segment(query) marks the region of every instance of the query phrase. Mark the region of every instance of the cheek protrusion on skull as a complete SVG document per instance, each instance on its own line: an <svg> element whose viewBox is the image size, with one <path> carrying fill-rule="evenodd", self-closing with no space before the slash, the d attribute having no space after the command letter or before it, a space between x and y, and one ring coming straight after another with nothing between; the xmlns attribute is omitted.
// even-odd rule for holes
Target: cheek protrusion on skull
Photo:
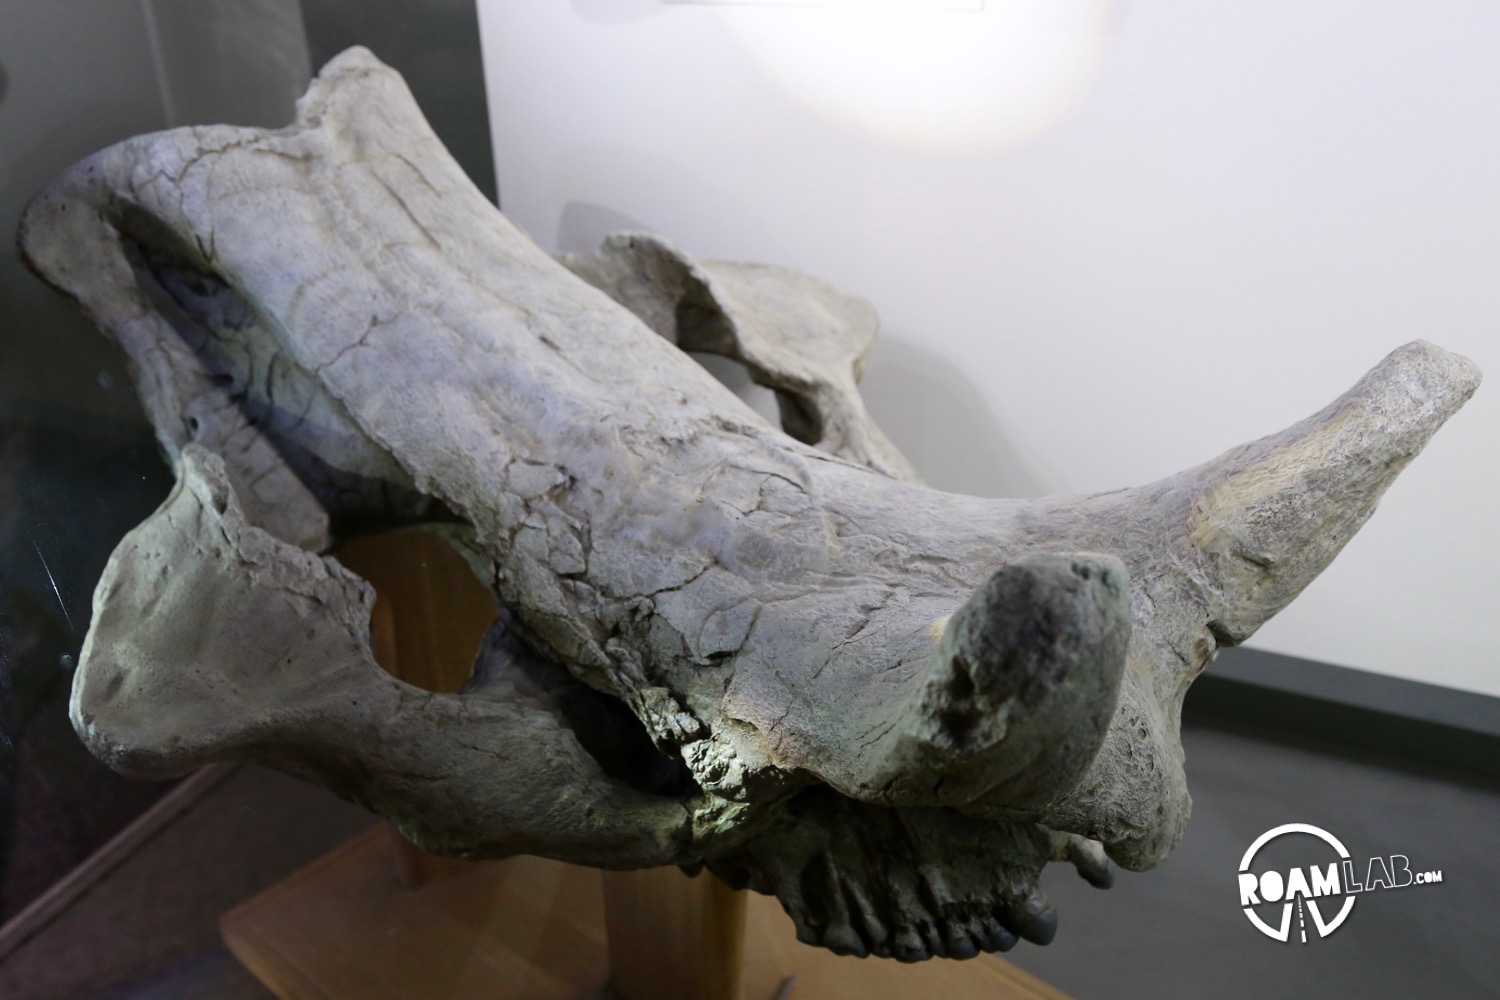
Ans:
<svg viewBox="0 0 1500 1000"><path fill-rule="evenodd" d="M904 700L892 703L891 722L861 748L865 771L851 776L844 792L866 800L963 807L982 798L1009 804L1019 814L1063 797L1085 772L1101 744L1115 710L1130 635L1129 590L1126 569L1118 559L1104 554L1036 554L1024 556L999 569L947 620L925 675Z"/></svg>
<svg viewBox="0 0 1500 1000"><path fill-rule="evenodd" d="M438 850L477 855L545 851L597 863L601 849L620 867L674 863L687 858L688 813L681 799L644 793L606 774L574 736L548 692L507 661L504 638L486 639L487 677L477 690L459 695L433 694L393 679L375 663L368 636L373 590L336 563L288 544L245 522L220 459L194 445L183 449L179 486L159 510L125 539L101 579L97 620L82 655L71 708L75 725L95 754L134 776L156 778L175 776L207 762L252 754L317 779L395 819L415 839ZM470 804L458 823L439 804L454 794Z"/></svg>

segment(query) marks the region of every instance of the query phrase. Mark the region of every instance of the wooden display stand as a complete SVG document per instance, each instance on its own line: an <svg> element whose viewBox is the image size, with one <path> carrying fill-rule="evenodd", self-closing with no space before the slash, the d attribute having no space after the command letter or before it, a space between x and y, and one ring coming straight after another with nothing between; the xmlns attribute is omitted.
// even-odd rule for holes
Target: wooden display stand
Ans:
<svg viewBox="0 0 1500 1000"><path fill-rule="evenodd" d="M988 1000L1065 1000L1064 995L993 955L961 962L936 960L915 965L840 957L797 942L790 922L773 898L730 890L710 875L691 879L674 868L605 873L529 856L476 864L426 855L382 823L220 918L226 945L266 986L285 1000L596 1000L838 1000L876 996L883 1000L984 997ZM496 606L459 557L441 540L416 530L370 539L339 552L340 559L375 585L379 595L371 627L377 658L390 671L431 691L458 690Z"/></svg>

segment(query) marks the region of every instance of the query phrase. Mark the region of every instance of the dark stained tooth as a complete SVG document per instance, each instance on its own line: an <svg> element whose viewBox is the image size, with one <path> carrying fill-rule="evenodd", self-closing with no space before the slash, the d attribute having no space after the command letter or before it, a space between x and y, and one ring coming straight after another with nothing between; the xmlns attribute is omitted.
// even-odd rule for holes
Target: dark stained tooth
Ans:
<svg viewBox="0 0 1500 1000"><path fill-rule="evenodd" d="M1025 940L1041 945L1049 944L1056 932L1057 918L1053 906L1037 885L1033 885L999 909L998 914L1003 924Z"/></svg>
<svg viewBox="0 0 1500 1000"><path fill-rule="evenodd" d="M1112 887L1115 876L1115 866L1105 853L1102 845L1096 841L1077 836L1070 836L1065 858L1074 865L1080 876L1096 888L1105 889Z"/></svg>
<svg viewBox="0 0 1500 1000"><path fill-rule="evenodd" d="M908 962L920 961L930 957L927 945L914 927L903 927L897 933L892 943L891 955L899 961Z"/></svg>
<svg viewBox="0 0 1500 1000"><path fill-rule="evenodd" d="M968 921L955 919L948 922L945 929L946 947L946 956L955 959L966 959L974 957L979 953L979 947L972 938L970 931L972 929Z"/></svg>
<svg viewBox="0 0 1500 1000"><path fill-rule="evenodd" d="M927 922L922 925L921 932L926 942L929 955L942 957L946 954L946 947L943 936L935 922Z"/></svg>
<svg viewBox="0 0 1500 1000"><path fill-rule="evenodd" d="M867 957L869 950L863 938L847 923L838 923L831 926L825 931L821 942L823 946L836 954Z"/></svg>
<svg viewBox="0 0 1500 1000"><path fill-rule="evenodd" d="M1048 945L1055 936L1057 928L1057 913L1050 908L1041 913L1031 915L1021 923L1016 929L1019 935L1026 940L1039 945Z"/></svg>
<svg viewBox="0 0 1500 1000"><path fill-rule="evenodd" d="M992 953L1009 951L1017 942L1017 936L1006 929L994 916L985 916L978 921L975 939L983 951Z"/></svg>
<svg viewBox="0 0 1500 1000"><path fill-rule="evenodd" d="M869 944L885 941L889 936L889 931L879 915L879 910L870 897L863 882L857 879L842 879L843 893L851 909L851 916L863 930L863 938Z"/></svg>

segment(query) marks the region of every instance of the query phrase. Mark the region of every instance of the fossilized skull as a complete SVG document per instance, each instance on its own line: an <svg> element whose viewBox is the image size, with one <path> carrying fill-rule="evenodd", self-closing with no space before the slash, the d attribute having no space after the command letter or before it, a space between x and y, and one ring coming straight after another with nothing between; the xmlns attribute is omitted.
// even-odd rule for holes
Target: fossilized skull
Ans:
<svg viewBox="0 0 1500 1000"><path fill-rule="evenodd" d="M325 68L286 129L186 128L130 140L72 167L29 206L21 239L32 268L79 303L124 349L179 484L161 508L122 542L103 576L73 695L73 723L95 753L126 773L160 778L211 760L250 756L306 776L391 818L428 848L473 857L529 852L602 867L705 864L726 880L779 896L805 939L842 951L918 959L1050 940L1056 921L1037 884L1047 861L1068 859L1094 884L1110 881L1109 858L1134 871L1158 864L1181 838L1190 809L1177 730L1183 694L1221 646L1240 643L1314 578L1369 515L1382 490L1479 383L1474 365L1424 342L1399 348L1334 404L1298 425L1155 484L1097 495L1020 501L978 499L926 489L866 413L855 386L877 325L869 305L818 280L773 267L698 261L654 236L618 235L588 258L551 259L486 202L435 140L398 76L358 48ZM381 672L370 654L371 587L324 553L342 536L400 525L427 525L458 547L501 605L464 692L421 692ZM683 349L728 354L779 395L787 433L768 424L696 364Z"/></svg>

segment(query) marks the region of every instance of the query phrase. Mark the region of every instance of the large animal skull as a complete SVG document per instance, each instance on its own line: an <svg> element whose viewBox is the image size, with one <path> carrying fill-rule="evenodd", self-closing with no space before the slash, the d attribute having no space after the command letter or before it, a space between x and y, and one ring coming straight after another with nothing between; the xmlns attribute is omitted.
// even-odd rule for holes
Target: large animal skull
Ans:
<svg viewBox="0 0 1500 1000"><path fill-rule="evenodd" d="M216 759L251 756L311 778L390 817L431 849L473 857L529 852L604 867L704 864L732 883L778 894L804 937L837 950L918 959L1050 940L1056 921L1037 884L1046 861L1068 859L1094 884L1108 884L1109 858L1135 871L1160 863L1181 837L1190 809L1177 730L1183 693L1221 647L1241 642L1315 577L1370 514L1381 492L1479 382L1472 363L1422 342L1398 349L1331 406L1298 425L1158 483L1104 494L1028 501L985 500L926 489L864 411L855 386L877 324L870 306L819 281L773 267L699 262L655 237L617 236L591 257L551 259L484 201L432 135L397 74L356 48L325 68L286 129L188 128L132 139L72 167L29 206L21 238L32 267L79 303L124 349L179 484L161 508L122 542L103 576L73 695L73 722L93 752L126 773L161 778ZM322 552L351 531L424 523L459 547L501 606L463 694L431 695L386 676L370 655L371 588ZM779 394L789 434L767 424L697 365L682 348L729 354Z"/></svg>

